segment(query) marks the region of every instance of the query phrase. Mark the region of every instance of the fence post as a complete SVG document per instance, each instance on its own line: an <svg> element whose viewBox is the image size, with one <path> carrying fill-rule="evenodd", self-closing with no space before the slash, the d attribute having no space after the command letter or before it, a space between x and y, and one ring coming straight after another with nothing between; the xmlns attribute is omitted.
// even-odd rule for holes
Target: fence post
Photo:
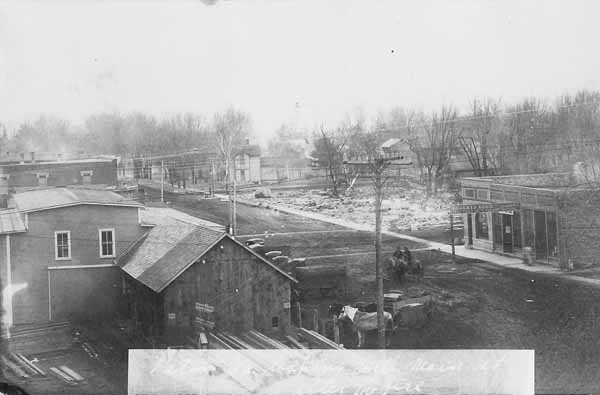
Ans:
<svg viewBox="0 0 600 395"><path fill-rule="evenodd" d="M338 323L338 318L335 314L333 317L333 328L334 340L336 344L340 344L340 333Z"/></svg>

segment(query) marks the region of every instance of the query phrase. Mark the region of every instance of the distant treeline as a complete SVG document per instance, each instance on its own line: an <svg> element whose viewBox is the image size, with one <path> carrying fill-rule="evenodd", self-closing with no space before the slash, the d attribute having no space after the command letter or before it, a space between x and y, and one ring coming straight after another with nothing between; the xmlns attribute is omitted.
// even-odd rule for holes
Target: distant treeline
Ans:
<svg viewBox="0 0 600 395"><path fill-rule="evenodd" d="M397 107L379 113L375 119L368 119L360 113L353 114L336 126L330 127L317 126L312 130L297 130L283 124L270 142L267 154L282 158L303 157L307 155L305 140L312 146L309 152L322 166L331 169L331 174L340 174L344 157L360 155L371 149L374 141L378 144L389 138L402 138L411 150L424 179L432 191L438 188L447 175L456 170L469 171L476 175L530 173L567 171L578 161L596 162L600 152L600 92L586 90L549 100L526 98L511 104L488 98L471 100L468 111L459 112L453 105L429 112L418 111ZM250 115L235 109L207 116L189 113L166 116L161 118L139 112L126 114L106 113L90 115L82 124L75 124L50 116L41 116L35 120L21 124L12 134L2 127L2 152L72 152L83 151L89 154L111 154L128 157L135 157L183 151L195 148L213 150L220 158L224 168L231 164L235 150L244 144L252 131Z"/></svg>

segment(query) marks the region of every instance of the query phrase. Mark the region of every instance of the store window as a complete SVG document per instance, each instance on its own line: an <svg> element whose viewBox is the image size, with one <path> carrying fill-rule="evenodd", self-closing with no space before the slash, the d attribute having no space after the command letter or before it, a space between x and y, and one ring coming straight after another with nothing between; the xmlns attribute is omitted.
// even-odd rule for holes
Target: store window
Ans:
<svg viewBox="0 0 600 395"><path fill-rule="evenodd" d="M475 237L479 239L488 239L489 236L488 231L488 227L487 214L485 213L476 213L475 215L476 227L476 235Z"/></svg>

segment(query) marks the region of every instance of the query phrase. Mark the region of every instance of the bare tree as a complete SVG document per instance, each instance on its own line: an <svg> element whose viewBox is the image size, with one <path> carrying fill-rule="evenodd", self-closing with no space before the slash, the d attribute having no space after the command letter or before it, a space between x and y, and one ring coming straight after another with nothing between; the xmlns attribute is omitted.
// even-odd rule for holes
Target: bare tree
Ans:
<svg viewBox="0 0 600 395"><path fill-rule="evenodd" d="M499 113L500 109L499 102L489 99L480 100L474 99L471 104L471 110L467 117L461 123L461 132L458 141L465 155L476 176L482 176L497 172L497 167L494 157L492 153L494 136L497 134L499 125Z"/></svg>
<svg viewBox="0 0 600 395"><path fill-rule="evenodd" d="M236 109L230 108L224 112L215 114L212 123L212 130L215 146L220 162L224 169L226 185L228 190L232 180L231 176L236 154L238 150L242 147L250 129L250 119L249 115Z"/></svg>
<svg viewBox="0 0 600 395"><path fill-rule="evenodd" d="M552 155L551 148L554 132L551 127L549 109L541 100L530 98L508 107L504 116L501 137L504 142L501 153L504 157L505 164L509 172L516 174L544 172L548 167L548 157Z"/></svg>
<svg viewBox="0 0 600 395"><path fill-rule="evenodd" d="M312 155L319 160L320 164L326 166L328 175L330 179L334 195L339 195L340 175L343 169L343 159L349 143L356 130L356 127L349 127L346 125L342 125L335 129L328 131L321 125L318 133L315 133L314 140L315 150Z"/></svg>
<svg viewBox="0 0 600 395"><path fill-rule="evenodd" d="M457 112L452 106L444 107L438 112L434 112L430 118L421 113L410 117L408 124L409 133L415 136L408 141L412 152L415 154L417 164L423 170L425 178L427 195L437 194L438 190L441 185L442 177L448 169L451 158L455 150L457 144L458 130L458 117Z"/></svg>

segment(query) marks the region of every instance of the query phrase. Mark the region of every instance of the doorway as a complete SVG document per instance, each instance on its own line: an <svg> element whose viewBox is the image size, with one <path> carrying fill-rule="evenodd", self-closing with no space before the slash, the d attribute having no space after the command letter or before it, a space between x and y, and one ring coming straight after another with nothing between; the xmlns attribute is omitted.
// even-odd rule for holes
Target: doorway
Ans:
<svg viewBox="0 0 600 395"><path fill-rule="evenodd" d="M472 246L473 244L473 229L472 218L472 214L467 214L467 234L468 238L467 241L467 245Z"/></svg>
<svg viewBox="0 0 600 395"><path fill-rule="evenodd" d="M548 256L548 241L546 223L546 213L543 211L537 211L537 209L534 213L535 235L535 244L536 260L547 260Z"/></svg>
<svg viewBox="0 0 600 395"><path fill-rule="evenodd" d="M508 253L513 253L513 219L512 215L506 214L502 214L502 225L503 238L502 236L503 242L503 252Z"/></svg>

